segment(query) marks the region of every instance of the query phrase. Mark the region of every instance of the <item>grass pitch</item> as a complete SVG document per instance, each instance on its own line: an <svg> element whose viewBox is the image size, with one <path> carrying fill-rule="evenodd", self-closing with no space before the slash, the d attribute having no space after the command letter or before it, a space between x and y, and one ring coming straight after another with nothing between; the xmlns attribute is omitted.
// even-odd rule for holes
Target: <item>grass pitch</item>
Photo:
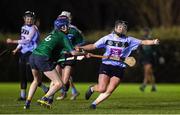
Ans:
<svg viewBox="0 0 180 115"><path fill-rule="evenodd" d="M111 96L111 97L99 105L98 105L96 110L93 110L89 109L89 106L93 100L97 97L98 93L94 93L90 99L91 100L85 100L84 97L85 92L90 84L86 83L76 83L76 86L80 93L80 96L76 99L78 100L71 101L70 98L70 91L67 93L69 94L67 98L61 101L55 101L53 105L53 108L49 110L38 105L37 106L36 100L40 98L43 94L43 93L39 87L32 101L31 107L30 110L24 110L23 108L24 102L21 102L17 101L17 99L19 95L19 83L1 83L0 86L0 113L7 114L63 114L101 114L99 113L106 114L180 114L180 84L158 84L157 87L158 91L156 92L151 92L150 85L146 88L145 92L140 92L139 88L140 84L121 84ZM58 93L54 96L57 97Z"/></svg>

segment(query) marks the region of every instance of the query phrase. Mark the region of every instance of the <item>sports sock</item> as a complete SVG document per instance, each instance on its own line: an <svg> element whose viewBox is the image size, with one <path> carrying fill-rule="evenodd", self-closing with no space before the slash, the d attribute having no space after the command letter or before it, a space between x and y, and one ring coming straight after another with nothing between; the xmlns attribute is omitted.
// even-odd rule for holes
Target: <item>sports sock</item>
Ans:
<svg viewBox="0 0 180 115"><path fill-rule="evenodd" d="M42 84L38 86L41 87L45 94L46 93L47 93L49 89L46 85L42 83Z"/></svg>
<svg viewBox="0 0 180 115"><path fill-rule="evenodd" d="M65 91L62 87L60 90L61 95L62 94L66 93L65 92Z"/></svg>
<svg viewBox="0 0 180 115"><path fill-rule="evenodd" d="M54 95L53 95L49 97L49 99L53 99L54 97Z"/></svg>
<svg viewBox="0 0 180 115"><path fill-rule="evenodd" d="M91 92L94 92L94 87L89 88L91 89Z"/></svg>
<svg viewBox="0 0 180 115"><path fill-rule="evenodd" d="M25 89L21 89L20 94L21 99L22 98L26 98L26 90Z"/></svg>
<svg viewBox="0 0 180 115"><path fill-rule="evenodd" d="M49 97L45 95L40 99L47 101L49 98Z"/></svg>
<svg viewBox="0 0 180 115"><path fill-rule="evenodd" d="M95 100L92 104L92 105L96 105L96 104Z"/></svg>
<svg viewBox="0 0 180 115"><path fill-rule="evenodd" d="M31 101L32 100L26 100L25 104L30 105Z"/></svg>
<svg viewBox="0 0 180 115"><path fill-rule="evenodd" d="M140 87L145 88L146 86L146 84L142 84L142 86Z"/></svg>
<svg viewBox="0 0 180 115"><path fill-rule="evenodd" d="M77 92L76 88L74 87L72 87L72 92L71 90L72 94L76 94Z"/></svg>
<svg viewBox="0 0 180 115"><path fill-rule="evenodd" d="M154 84L153 83L152 88L156 89L156 85Z"/></svg>

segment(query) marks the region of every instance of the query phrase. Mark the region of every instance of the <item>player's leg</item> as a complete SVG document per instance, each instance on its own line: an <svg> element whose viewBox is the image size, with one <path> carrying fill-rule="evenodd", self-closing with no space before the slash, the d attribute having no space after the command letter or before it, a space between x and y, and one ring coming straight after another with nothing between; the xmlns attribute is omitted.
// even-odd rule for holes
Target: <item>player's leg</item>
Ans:
<svg viewBox="0 0 180 115"><path fill-rule="evenodd" d="M65 92L64 88L62 88L58 91L60 91L60 95L55 99L57 100L62 100L67 97L67 93ZM57 72L59 73L61 77L65 74L64 73L64 67L66 67L62 64L60 65L59 63L56 67ZM61 79L62 79L63 78L61 78Z"/></svg>
<svg viewBox="0 0 180 115"><path fill-rule="evenodd" d="M77 96L79 96L80 93L78 92L73 82L73 78L70 76L69 82L70 84L72 96L71 96L70 100L75 100Z"/></svg>
<svg viewBox="0 0 180 115"><path fill-rule="evenodd" d="M35 93L35 92L40 81L40 74L36 69L32 69L32 72L34 80L33 81L30 86L28 96L26 100L26 102L24 108L25 109L29 109L32 98Z"/></svg>
<svg viewBox="0 0 180 115"><path fill-rule="evenodd" d="M63 69L62 74L62 78L63 82L65 85L65 90L63 89L61 89L61 96L56 98L58 99L56 100L61 100L65 98L67 96L67 92L69 88L69 80L71 73L71 69L73 68L69 65L65 65L65 67Z"/></svg>
<svg viewBox="0 0 180 115"><path fill-rule="evenodd" d="M96 107L96 105L100 104L102 102L107 99L118 86L120 82L120 78L119 78L115 76L114 75L111 79L110 77L110 81L105 92L104 93L100 93L100 94L96 99L91 105L90 107L93 109L97 108Z"/></svg>
<svg viewBox="0 0 180 115"><path fill-rule="evenodd" d="M44 93L47 93L49 89L49 87L45 85L42 81L42 77L43 75L42 74L44 73L40 72L40 74L41 78L39 83L38 86L39 87L43 90Z"/></svg>
<svg viewBox="0 0 180 115"><path fill-rule="evenodd" d="M51 86L49 90L45 95L45 97L46 97L49 98L47 97L54 95L52 94L56 94L54 93L63 86L63 83L59 76L59 75L56 70L56 69L51 70L53 71L47 71L43 73L53 82L52 88Z"/></svg>
<svg viewBox="0 0 180 115"><path fill-rule="evenodd" d="M42 105L44 105L49 108L51 108L51 104L53 104L48 102L51 100L49 100L51 96L53 96L60 88L61 87L63 86L63 83L59 76L58 71L57 73L56 69L51 70L53 71L47 71L43 73L51 80L53 85L51 86L49 90L41 99L37 100L38 103Z"/></svg>
<svg viewBox="0 0 180 115"><path fill-rule="evenodd" d="M107 86L109 83L110 77L108 75L104 74L100 74L99 73L98 84L88 87L90 88L86 91L85 98L87 101L91 96L93 93L94 92L104 93L106 90Z"/></svg>
<svg viewBox="0 0 180 115"><path fill-rule="evenodd" d="M88 100L95 90L96 91L100 93L102 93L106 91L107 86L109 83L110 77L107 75L110 75L111 71L111 67L113 67L105 64L101 64L99 71L98 84L94 85L95 86L90 86L85 95L85 99Z"/></svg>
<svg viewBox="0 0 180 115"><path fill-rule="evenodd" d="M144 68L144 76L143 83L140 87L140 90L143 91L144 91L148 83L149 79L149 64L144 64L143 68L144 66L143 70Z"/></svg>
<svg viewBox="0 0 180 115"><path fill-rule="evenodd" d="M47 93L49 89L49 87L47 87L43 82L42 84L42 79L41 81L38 85L38 87L40 87L42 89L44 93Z"/></svg>
<svg viewBox="0 0 180 115"><path fill-rule="evenodd" d="M20 53L19 66L20 67L19 70L21 78L21 96L20 100L26 100L26 94L27 82L28 78L32 78L33 77L32 74L31 69L29 63L29 58L32 52L29 51L25 53L23 54L24 53Z"/></svg>
<svg viewBox="0 0 180 115"><path fill-rule="evenodd" d="M26 100L26 93L27 83L26 68L26 62L24 58L23 54L20 54L19 61L19 73L21 82L20 85L21 88L20 93L20 98L18 99L19 101L22 100Z"/></svg>
<svg viewBox="0 0 180 115"><path fill-rule="evenodd" d="M70 81L69 80L71 73L72 67L68 65L66 65L63 70L64 70L63 73L62 79L64 84L66 84ZM66 90L70 89L68 88L68 86Z"/></svg>
<svg viewBox="0 0 180 115"><path fill-rule="evenodd" d="M157 91L156 85L155 82L155 76L153 75L151 76L152 82L152 89L151 90L152 92Z"/></svg>
<svg viewBox="0 0 180 115"><path fill-rule="evenodd" d="M53 103L54 95L55 95L54 93L51 97L50 95L48 102L49 100L49 104L52 104ZM51 87L54 85L52 81L50 84L50 88Z"/></svg>
<svg viewBox="0 0 180 115"><path fill-rule="evenodd" d="M155 78L153 69L153 65L151 64L150 63L148 70L149 82L151 83L152 87L151 91L153 92L156 91Z"/></svg>

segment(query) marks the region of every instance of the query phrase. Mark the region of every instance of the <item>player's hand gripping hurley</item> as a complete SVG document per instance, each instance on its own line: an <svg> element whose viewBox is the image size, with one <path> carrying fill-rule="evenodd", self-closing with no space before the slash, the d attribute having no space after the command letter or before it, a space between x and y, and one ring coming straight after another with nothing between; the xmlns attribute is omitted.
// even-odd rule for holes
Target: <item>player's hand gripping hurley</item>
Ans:
<svg viewBox="0 0 180 115"><path fill-rule="evenodd" d="M59 59L58 62L68 61L73 60L81 60L87 57L102 58L109 59L117 61L119 61L123 62L130 67L133 67L136 63L136 61L134 57L129 57L123 58L111 56L107 56L97 55L90 53L88 53L81 49L81 53L82 51L81 55L75 56L70 57L62 59Z"/></svg>

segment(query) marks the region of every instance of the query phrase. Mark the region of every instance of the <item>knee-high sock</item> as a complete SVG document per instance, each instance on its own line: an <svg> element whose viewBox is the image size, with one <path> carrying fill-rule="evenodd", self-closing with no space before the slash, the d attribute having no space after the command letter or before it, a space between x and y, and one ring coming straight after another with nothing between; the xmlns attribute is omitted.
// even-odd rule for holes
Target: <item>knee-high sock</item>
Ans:
<svg viewBox="0 0 180 115"><path fill-rule="evenodd" d="M22 98L26 98L26 90L25 89L21 89L20 94L21 99Z"/></svg>
<svg viewBox="0 0 180 115"><path fill-rule="evenodd" d="M45 84L41 83L39 83L38 85L41 89L42 87L43 92L46 93L47 93L49 89Z"/></svg>

